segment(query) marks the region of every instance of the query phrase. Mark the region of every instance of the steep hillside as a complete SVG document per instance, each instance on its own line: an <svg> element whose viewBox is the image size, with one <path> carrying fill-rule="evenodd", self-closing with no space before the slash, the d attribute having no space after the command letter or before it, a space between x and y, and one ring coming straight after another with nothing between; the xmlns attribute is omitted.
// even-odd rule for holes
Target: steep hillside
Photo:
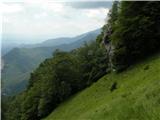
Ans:
<svg viewBox="0 0 160 120"><path fill-rule="evenodd" d="M44 43L40 44L41 47L39 47L32 48L33 47L31 44L30 48L16 48L12 50L2 57L2 58L4 62L4 67L2 71L2 93L5 95L10 95L15 94L23 90L28 82L29 76L30 78L30 73L44 60L49 57L51 57L54 50L59 49L65 51L69 51L79 47L85 43L83 42L87 42L95 40L100 31L100 29L93 31L69 39L74 39L74 42L72 42L68 44L63 44L55 46L54 43L56 41L46 41L45 45ZM66 42L68 39L67 37ZM51 46L46 46L48 45L50 45ZM46 47L43 47L41 46L45 46Z"/></svg>
<svg viewBox="0 0 160 120"><path fill-rule="evenodd" d="M105 76L88 88L77 94L73 96L63 103L48 116L45 120L160 120L160 97L159 93L160 89L160 54L153 57L149 58L145 61L132 66L125 71L121 73L117 74L112 73ZM111 91L112 88L112 93Z"/></svg>

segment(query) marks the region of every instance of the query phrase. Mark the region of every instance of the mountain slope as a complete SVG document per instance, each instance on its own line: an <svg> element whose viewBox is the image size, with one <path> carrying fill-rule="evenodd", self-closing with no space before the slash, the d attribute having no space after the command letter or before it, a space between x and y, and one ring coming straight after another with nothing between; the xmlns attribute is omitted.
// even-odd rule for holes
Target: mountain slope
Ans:
<svg viewBox="0 0 160 120"><path fill-rule="evenodd" d="M50 44L51 45L46 47L47 44L44 44L44 46L42 46L43 44L42 42L41 47L29 48L16 48L12 50L2 57L2 58L4 62L4 67L2 71L2 93L5 95L12 95L24 90L24 89L28 82L27 82L30 76L30 73L44 60L49 57L51 57L54 50L59 49L65 51L69 51L79 47L85 43L83 42L88 42L96 39L97 35L100 33L100 29L93 31L83 34L73 38L74 40L75 41L68 44L63 44L55 46L56 45ZM66 42L68 39L67 37Z"/></svg>
<svg viewBox="0 0 160 120"><path fill-rule="evenodd" d="M4 63L4 67L2 71L2 92L8 94L20 91L22 89L24 89L24 87L26 84L27 83L26 80L29 79L30 72L35 68L37 67L37 65L47 57L51 56L51 51L54 49L48 48L34 48L30 49L22 48L16 48L12 50L9 53L4 56L3 57Z"/></svg>
<svg viewBox="0 0 160 120"><path fill-rule="evenodd" d="M121 73L117 74L112 73L105 76L88 88L77 94L69 99L63 103L48 116L45 120L160 120L160 97L159 93L160 89L160 54L155 56L148 59L147 60L129 68L125 71ZM117 82L117 89L110 91L111 87Z"/></svg>

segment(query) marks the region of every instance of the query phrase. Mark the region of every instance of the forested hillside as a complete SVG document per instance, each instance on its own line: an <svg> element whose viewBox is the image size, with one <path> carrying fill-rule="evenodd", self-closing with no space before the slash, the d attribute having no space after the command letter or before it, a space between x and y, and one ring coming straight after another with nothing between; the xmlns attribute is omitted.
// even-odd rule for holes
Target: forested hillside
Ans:
<svg viewBox="0 0 160 120"><path fill-rule="evenodd" d="M36 69L37 66L47 58L52 56L53 50L54 52L57 48L58 49L65 51L69 51L73 49L77 48L84 44L85 42L89 42L95 40L97 36L100 32L100 29L99 29L71 38L67 38L59 42L59 43L64 41L65 40L69 42L65 42L70 44L65 44L57 45L56 47L55 41L61 40L59 39L48 40L40 44L31 45L23 46L27 48L16 48L12 50L2 57L4 65L2 72L2 86L3 86L2 90L2 94L5 95L14 95L24 90L26 87L27 86L30 75L31 72Z"/></svg>
<svg viewBox="0 0 160 120"><path fill-rule="evenodd" d="M39 65L37 69L31 73L31 75L27 89L23 92L10 100L6 112L2 114L5 120L39 120L44 118L54 111L47 119L52 120L57 119L76 119L97 120L101 119L103 120L107 119L112 120L131 120L135 119L140 120L146 120L150 119L157 120L159 119L159 99L160 97L158 93L159 87L159 72L160 74L159 66L160 24L160 6L159 2L151 1L140 2L134 1L114 1L111 10L109 11L108 18L105 25L103 26L101 34L92 43L87 43L80 47L69 52L58 50L54 52L52 57L47 59ZM157 54L155 58L151 56ZM81 94L81 90L85 90ZM146 58L148 61L144 62ZM80 94L76 93L80 92Z"/></svg>
<svg viewBox="0 0 160 120"><path fill-rule="evenodd" d="M81 47L70 52L65 52L57 50L54 53L52 58L47 59L42 63L39 66L31 75L29 83L27 90L22 93L14 98L14 100L11 104L8 112L6 115L7 119L23 119L34 120L39 119L47 115L60 103L70 96L78 91L83 89L104 75L106 72L107 65L105 64L107 60L106 51L104 48L99 48L99 46L95 41L89 44L85 44L84 47ZM13 106L17 106L16 108Z"/></svg>

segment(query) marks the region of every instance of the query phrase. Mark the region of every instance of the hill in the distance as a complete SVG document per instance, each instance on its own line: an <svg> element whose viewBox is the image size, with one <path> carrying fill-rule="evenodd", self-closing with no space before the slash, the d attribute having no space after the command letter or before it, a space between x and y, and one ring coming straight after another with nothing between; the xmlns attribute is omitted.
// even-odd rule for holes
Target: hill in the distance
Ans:
<svg viewBox="0 0 160 120"><path fill-rule="evenodd" d="M50 114L45 120L102 120L160 120L160 95L159 97L160 85L160 54L152 57L147 60L136 65L132 66L125 71L121 73L117 74L112 73L107 75L103 77L91 86L70 98L63 103ZM113 90L113 85L115 86Z"/></svg>
<svg viewBox="0 0 160 120"><path fill-rule="evenodd" d="M4 63L4 67L2 71L2 93L5 95L12 95L24 90L28 82L29 76L30 78L30 73L45 59L52 56L53 51L57 49L59 49L65 51L69 51L73 49L77 48L84 44L84 42L88 42L96 39L97 35L100 34L100 29L93 31L77 36L73 38L61 38L50 40L48 40L40 44L31 45L27 45L23 47L25 48L15 48L13 49L2 57ZM68 44L67 42L63 44L62 45L63 41L68 41ZM62 40L62 41L56 44L55 43L60 40Z"/></svg>
<svg viewBox="0 0 160 120"><path fill-rule="evenodd" d="M82 34L74 37L63 37L51 39L49 39L43 42L35 44L25 44L20 46L23 47L28 48L43 47L49 47L58 46L64 44L70 44L78 41L81 42L79 41L83 42L82 41L90 41L90 39L91 38L95 36L96 34L96 37L99 33L100 35L100 29L98 29L85 33ZM86 39L86 40L83 39L86 38ZM87 38L89 38L88 40L87 40Z"/></svg>

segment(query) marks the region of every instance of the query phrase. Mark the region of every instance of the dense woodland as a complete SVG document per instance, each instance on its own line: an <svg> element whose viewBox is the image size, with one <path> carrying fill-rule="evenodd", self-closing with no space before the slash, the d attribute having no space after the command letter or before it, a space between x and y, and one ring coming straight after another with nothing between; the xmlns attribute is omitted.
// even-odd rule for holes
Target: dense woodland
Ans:
<svg viewBox="0 0 160 120"><path fill-rule="evenodd" d="M58 50L54 51L53 57L47 59L39 65L39 66L30 76L29 84L27 90L12 98L9 103L2 108L4 111L2 115L3 119L10 120L39 120L45 117L53 110L62 102L67 99L72 95L85 88L89 86L94 82L95 82L104 75L110 72L120 72L123 70L127 69L127 67L140 60L158 51L160 43L160 24L160 6L159 2L155 2L149 1L143 2L131 1L133 2L125 1L119 2L115 1L108 15L108 19L106 23L102 29L102 32L97 38L94 42L84 44L84 46L73 50L69 52L66 52Z"/></svg>

